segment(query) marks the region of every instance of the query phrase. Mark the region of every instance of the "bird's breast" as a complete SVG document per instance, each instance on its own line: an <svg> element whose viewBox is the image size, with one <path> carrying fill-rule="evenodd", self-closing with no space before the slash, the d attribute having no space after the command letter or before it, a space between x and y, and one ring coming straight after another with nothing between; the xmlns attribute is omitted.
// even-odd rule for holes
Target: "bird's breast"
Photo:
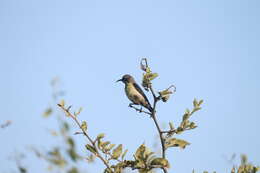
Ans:
<svg viewBox="0 0 260 173"><path fill-rule="evenodd" d="M132 83L130 83L125 86L125 91L127 96L133 103L137 104L141 104L145 102L145 101L142 95L137 91Z"/></svg>

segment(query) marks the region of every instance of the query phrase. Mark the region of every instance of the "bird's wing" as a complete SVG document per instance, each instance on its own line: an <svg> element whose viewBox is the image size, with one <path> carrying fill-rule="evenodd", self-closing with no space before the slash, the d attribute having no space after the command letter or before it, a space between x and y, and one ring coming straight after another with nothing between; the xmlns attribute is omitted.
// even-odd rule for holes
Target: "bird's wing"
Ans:
<svg viewBox="0 0 260 173"><path fill-rule="evenodd" d="M137 83L133 83L133 84L136 89L145 99L150 106L150 104L148 99L142 90Z"/></svg>

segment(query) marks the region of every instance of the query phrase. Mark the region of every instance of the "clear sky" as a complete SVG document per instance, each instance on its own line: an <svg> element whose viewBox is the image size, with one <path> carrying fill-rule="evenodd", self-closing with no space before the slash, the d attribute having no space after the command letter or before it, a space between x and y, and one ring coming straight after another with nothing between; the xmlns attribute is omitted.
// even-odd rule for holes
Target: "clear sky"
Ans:
<svg viewBox="0 0 260 173"><path fill-rule="evenodd" d="M10 170L13 165L7 158L14 150L22 150L31 144L47 148L53 144L52 138L47 135L46 128L54 127L55 123L50 121L43 121L41 115L45 107L51 104L51 90L49 82L53 77L58 76L62 79L63 89L67 91L66 100L77 107L84 106L81 118L88 121L91 134L95 135L100 132L105 132L110 140L119 143L123 143L130 150L128 158L136 147L144 142L151 147L156 133L155 127L150 119L137 113L127 107L129 103L124 94L123 85L114 82L126 73L133 75L140 83L142 74L139 68L139 62L142 57L148 57L153 71L158 72L160 76L154 81L154 85L159 91L174 83L177 87L177 93L165 104L159 104L158 115L160 121L166 123L172 119L177 125L185 108L191 108L193 98L204 99L203 110L192 117L199 127L193 131L188 132L180 137L192 143L185 150L173 149L167 152L171 162L171 172L186 173L191 172L193 168L199 172L203 170L226 172L231 168L226 159L234 153L238 154L243 153L247 154L252 162L260 165L260 129L259 125L260 119L259 111L260 85L259 75L260 59L260 0L254 0L243 1L239 0L162 1L144 0L119 1L113 0L106 1L68 0L46 0L42 1L28 0L0 0L0 71L1 83L0 87L1 105L0 123L10 120L14 123L0 132L0 164L1 170ZM44 169L36 159L26 164L32 172L39 172ZM96 164L87 168L93 172L101 172L102 167Z"/></svg>

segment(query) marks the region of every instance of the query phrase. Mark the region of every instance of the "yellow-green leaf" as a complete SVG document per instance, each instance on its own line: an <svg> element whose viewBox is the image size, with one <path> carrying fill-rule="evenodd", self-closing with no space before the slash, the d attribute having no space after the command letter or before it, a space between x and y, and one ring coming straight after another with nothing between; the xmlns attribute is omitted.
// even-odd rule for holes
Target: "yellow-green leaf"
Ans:
<svg viewBox="0 0 260 173"><path fill-rule="evenodd" d="M146 73L151 73L151 69L148 67L146 67Z"/></svg>
<svg viewBox="0 0 260 173"><path fill-rule="evenodd" d="M190 110L188 108L185 110L185 114L190 114Z"/></svg>
<svg viewBox="0 0 260 173"><path fill-rule="evenodd" d="M97 140L99 140L105 137L105 134L104 133L101 133L97 136Z"/></svg>
<svg viewBox="0 0 260 173"><path fill-rule="evenodd" d="M190 126L191 129L193 129L197 127L195 123L193 122L191 122L189 126Z"/></svg>
<svg viewBox="0 0 260 173"><path fill-rule="evenodd" d="M123 153L121 157L122 161L123 160L125 156L128 151L128 149L126 149Z"/></svg>
<svg viewBox="0 0 260 173"><path fill-rule="evenodd" d="M167 95L165 95L161 97L163 102L167 102L169 100L170 96L169 94Z"/></svg>
<svg viewBox="0 0 260 173"><path fill-rule="evenodd" d="M146 148L144 144L143 144L136 150L135 155L135 157L139 160L143 160L144 156L144 155Z"/></svg>
<svg viewBox="0 0 260 173"><path fill-rule="evenodd" d="M63 107L65 106L65 101L64 100L60 100L62 101L58 104Z"/></svg>
<svg viewBox="0 0 260 173"><path fill-rule="evenodd" d="M47 118L48 117L52 114L53 111L52 108L48 108L44 111L43 116L43 117Z"/></svg>
<svg viewBox="0 0 260 173"><path fill-rule="evenodd" d="M96 153L96 149L92 146L88 144L84 146L86 147L86 149L93 153Z"/></svg>
<svg viewBox="0 0 260 173"><path fill-rule="evenodd" d="M167 89L165 90L159 92L159 93L161 96L168 95L173 93L171 90Z"/></svg>
<svg viewBox="0 0 260 173"><path fill-rule="evenodd" d="M111 143L108 141L105 142L104 141L101 145L102 148L104 148Z"/></svg>
<svg viewBox="0 0 260 173"><path fill-rule="evenodd" d="M196 97L193 102L193 106L196 107L198 106L198 100L197 102Z"/></svg>
<svg viewBox="0 0 260 173"><path fill-rule="evenodd" d="M112 155L112 159L118 159L122 153L122 144L119 145L113 150Z"/></svg>
<svg viewBox="0 0 260 173"><path fill-rule="evenodd" d="M171 138L167 140L166 143L165 147L167 148L172 147L179 147L183 149L188 145L190 145L190 143L184 140L173 138Z"/></svg>
<svg viewBox="0 0 260 173"><path fill-rule="evenodd" d="M203 102L203 100L200 100L198 104L199 107Z"/></svg>
<svg viewBox="0 0 260 173"><path fill-rule="evenodd" d="M184 120L182 121L185 121L189 118L190 114L186 113L184 114L182 119Z"/></svg>
<svg viewBox="0 0 260 173"><path fill-rule="evenodd" d="M81 129L85 131L87 130L87 125L86 121L83 121L81 125Z"/></svg>
<svg viewBox="0 0 260 173"><path fill-rule="evenodd" d="M76 167L72 167L68 172L69 173L78 173L79 172L77 168Z"/></svg>
<svg viewBox="0 0 260 173"><path fill-rule="evenodd" d="M116 144L110 144L107 148L106 146L106 150L110 151L115 145Z"/></svg>
<svg viewBox="0 0 260 173"><path fill-rule="evenodd" d="M151 161L151 165L161 166L164 167L169 168L170 166L168 160L167 160L163 158L156 158Z"/></svg>
<svg viewBox="0 0 260 173"><path fill-rule="evenodd" d="M158 78L158 73L149 73L148 77L150 81L156 78L157 76Z"/></svg>
<svg viewBox="0 0 260 173"><path fill-rule="evenodd" d="M68 137L67 142L70 146L72 148L76 147L75 146L74 140L70 137Z"/></svg>

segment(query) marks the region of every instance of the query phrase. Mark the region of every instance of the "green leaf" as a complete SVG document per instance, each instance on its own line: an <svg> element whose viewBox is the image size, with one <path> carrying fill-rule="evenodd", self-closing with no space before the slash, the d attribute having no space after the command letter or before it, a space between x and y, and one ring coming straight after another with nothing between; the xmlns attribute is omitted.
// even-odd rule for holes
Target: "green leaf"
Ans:
<svg viewBox="0 0 260 173"><path fill-rule="evenodd" d="M195 123L193 122L192 121L189 125L191 129L193 129L197 127Z"/></svg>
<svg viewBox="0 0 260 173"><path fill-rule="evenodd" d="M75 144L73 139L70 137L67 138L67 143L69 144L71 148L74 148Z"/></svg>
<svg viewBox="0 0 260 173"><path fill-rule="evenodd" d="M177 134L181 134L184 130L182 127L178 127L176 132Z"/></svg>
<svg viewBox="0 0 260 173"><path fill-rule="evenodd" d="M50 158L52 159L48 159L48 161L57 166L61 168L65 167L67 163L66 160L65 160L61 158L56 159L58 158Z"/></svg>
<svg viewBox="0 0 260 173"><path fill-rule="evenodd" d="M19 166L18 169L19 167L19 172L22 173L27 173L27 172L26 168Z"/></svg>
<svg viewBox="0 0 260 173"><path fill-rule="evenodd" d="M198 104L199 107L203 102L203 100L200 100Z"/></svg>
<svg viewBox="0 0 260 173"><path fill-rule="evenodd" d="M122 153L122 144L119 145L113 150L112 155L112 159L118 159Z"/></svg>
<svg viewBox="0 0 260 173"><path fill-rule="evenodd" d="M167 89L164 90L159 92L160 95L163 96L168 95L173 93L171 90Z"/></svg>
<svg viewBox="0 0 260 173"><path fill-rule="evenodd" d="M102 150L102 146L103 142L100 140L98 140L98 147L101 151Z"/></svg>
<svg viewBox="0 0 260 173"><path fill-rule="evenodd" d="M163 158L156 158L151 161L151 165L161 166L167 168L171 167L170 166L168 160L167 160Z"/></svg>
<svg viewBox="0 0 260 173"><path fill-rule="evenodd" d="M104 150L105 149L107 148L105 147L111 143L108 141L104 142L102 142L101 146Z"/></svg>
<svg viewBox="0 0 260 173"><path fill-rule="evenodd" d="M66 131L69 131L69 124L68 123L64 121L63 125L63 129Z"/></svg>
<svg viewBox="0 0 260 173"><path fill-rule="evenodd" d="M86 159L88 163L93 163L95 160L95 155L91 154L89 156L88 155Z"/></svg>
<svg viewBox="0 0 260 173"><path fill-rule="evenodd" d="M99 140L105 137L105 134L104 133L100 133L97 137L96 139Z"/></svg>
<svg viewBox="0 0 260 173"><path fill-rule="evenodd" d="M146 73L151 73L151 69L148 67L146 67Z"/></svg>
<svg viewBox="0 0 260 173"><path fill-rule="evenodd" d="M158 73L149 73L148 76L148 78L150 81L156 78L157 76L158 78Z"/></svg>
<svg viewBox="0 0 260 173"><path fill-rule="evenodd" d="M48 108L44 111L43 116L44 117L46 118L49 117L53 112L52 108Z"/></svg>
<svg viewBox="0 0 260 173"><path fill-rule="evenodd" d="M185 114L189 114L188 115L190 114L190 110L188 108L185 110Z"/></svg>
<svg viewBox="0 0 260 173"><path fill-rule="evenodd" d="M162 97L161 97L163 102L167 102L169 100L170 96L171 95L166 95Z"/></svg>
<svg viewBox="0 0 260 173"><path fill-rule="evenodd" d="M81 125L81 129L84 131L88 130L87 129L87 125L86 121L83 121Z"/></svg>
<svg viewBox="0 0 260 173"><path fill-rule="evenodd" d="M197 102L196 97L193 102L193 106L196 107L198 107L198 100Z"/></svg>
<svg viewBox="0 0 260 173"><path fill-rule="evenodd" d="M71 160L76 161L79 157L74 148L70 148L72 149L67 150L68 155L70 156Z"/></svg>
<svg viewBox="0 0 260 173"><path fill-rule="evenodd" d="M159 94L163 102L165 102L170 98L170 94L174 93L171 91L172 90L166 89L164 90L159 92Z"/></svg>
<svg viewBox="0 0 260 173"><path fill-rule="evenodd" d="M143 77L142 84L144 88L148 88L151 80L156 79L154 78L158 77L158 74L156 73L147 72L147 73L143 75ZM148 67L147 69L149 69Z"/></svg>
<svg viewBox="0 0 260 173"><path fill-rule="evenodd" d="M185 113L183 116L182 121L185 121L189 118L190 114Z"/></svg>
<svg viewBox="0 0 260 173"><path fill-rule="evenodd" d="M88 150L93 153L96 153L96 149L92 146L88 144L85 145L85 146L87 150Z"/></svg>
<svg viewBox="0 0 260 173"><path fill-rule="evenodd" d="M65 106L65 101L64 100L60 100L62 101L58 104L63 107Z"/></svg>
<svg viewBox="0 0 260 173"><path fill-rule="evenodd" d="M113 171L111 169L107 168L106 168L103 173L113 173Z"/></svg>
<svg viewBox="0 0 260 173"><path fill-rule="evenodd" d="M106 146L106 150L110 151L115 145L116 144L110 144L107 148Z"/></svg>
<svg viewBox="0 0 260 173"><path fill-rule="evenodd" d="M125 156L128 151L128 149L126 149L123 153L121 157L122 161L123 160Z"/></svg>
<svg viewBox="0 0 260 173"><path fill-rule="evenodd" d="M183 149L188 145L189 145L191 144L187 142L187 141L179 139L173 138L171 138L167 140L166 143L165 147L167 148L172 147L179 147Z"/></svg>
<svg viewBox="0 0 260 173"><path fill-rule="evenodd" d="M78 169L76 167L72 167L68 172L69 173L78 173Z"/></svg>
<svg viewBox="0 0 260 173"><path fill-rule="evenodd" d="M140 146L139 147L136 151L135 153L135 157L139 160L143 160L144 159L144 155L146 148L144 144L143 144Z"/></svg>

